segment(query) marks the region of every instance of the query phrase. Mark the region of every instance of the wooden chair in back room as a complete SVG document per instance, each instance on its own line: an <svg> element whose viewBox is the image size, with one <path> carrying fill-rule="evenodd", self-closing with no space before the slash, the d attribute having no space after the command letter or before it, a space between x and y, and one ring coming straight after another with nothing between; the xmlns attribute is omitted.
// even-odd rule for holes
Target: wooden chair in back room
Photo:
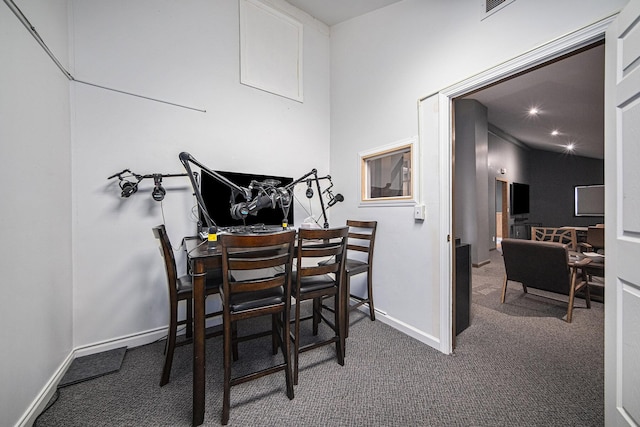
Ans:
<svg viewBox="0 0 640 427"><path fill-rule="evenodd" d="M531 227L531 240L538 241L545 241L566 244L570 251L578 251L576 231L574 228L566 227L559 228L549 227Z"/></svg>
<svg viewBox="0 0 640 427"><path fill-rule="evenodd" d="M164 225L160 225L153 228L154 235L160 244L161 254L164 260L166 272L169 298L169 324L167 340L165 348L165 360L161 377L160 386L166 385L169 381L173 358L175 348L183 345L192 343L192 328L193 324L192 307L193 296L192 287L192 277L188 275L178 277L173 249ZM222 282L222 273L220 269L207 272L206 289L206 295L219 294L219 286ZM181 300L186 302L186 319L178 320L178 305ZM184 324L186 328L185 339L177 342L177 328L177 327ZM206 314L208 318L222 315L222 310ZM208 337L222 334L221 330L207 335Z"/></svg>
<svg viewBox="0 0 640 427"><path fill-rule="evenodd" d="M293 399L294 395L290 355L291 343L290 337L291 275L295 242L295 230L277 233L263 234L224 234L218 239L222 249L222 264L223 284L221 288L221 294L223 305L223 328L224 332L223 361L224 366L222 424L227 424L230 412L230 395L231 387L281 371L285 371L286 393L289 399ZM237 377L232 377L231 365L234 347L237 343L255 339L267 335L271 335L271 351L274 356L280 346L283 357L283 363L261 368ZM241 335L236 326L238 322L262 316L271 316L270 329Z"/></svg>

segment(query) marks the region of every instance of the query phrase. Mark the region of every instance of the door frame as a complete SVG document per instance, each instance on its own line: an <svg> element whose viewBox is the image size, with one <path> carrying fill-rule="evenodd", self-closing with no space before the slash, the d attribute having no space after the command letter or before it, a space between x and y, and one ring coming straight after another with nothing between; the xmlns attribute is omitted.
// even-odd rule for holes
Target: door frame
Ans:
<svg viewBox="0 0 640 427"><path fill-rule="evenodd" d="M613 14L592 24L558 38L546 44L540 46L484 72L478 74L444 89L437 93L439 100L439 111L440 123L439 142L441 157L441 164L447 163L448 177L443 176L443 182L449 182L449 204L448 208L451 233L447 237L455 236L455 232L452 201L454 197L453 177L455 164L453 156L453 149L455 142L455 136L453 124L453 100L489 85L514 76L604 39L606 30L618 14ZM441 332L448 331L449 337L442 336L441 341L447 348L440 348L444 353L451 353L455 345L455 322L453 322L455 286L452 270L454 257L455 245L448 245L449 252L448 256L449 264L449 275L441 275L440 291L442 296L441 301L447 301L448 308L441 307L440 318ZM437 94L432 94L419 100L422 101ZM448 155L448 162L443 158Z"/></svg>

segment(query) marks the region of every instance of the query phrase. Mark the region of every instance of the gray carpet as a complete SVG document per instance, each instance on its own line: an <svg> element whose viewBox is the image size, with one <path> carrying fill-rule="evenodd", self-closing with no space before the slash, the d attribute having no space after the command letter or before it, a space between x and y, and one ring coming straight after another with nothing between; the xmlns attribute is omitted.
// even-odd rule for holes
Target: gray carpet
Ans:
<svg viewBox="0 0 640 427"><path fill-rule="evenodd" d="M474 286L471 326L458 336L455 355L444 355L378 321L370 322L362 313L352 313L345 366L338 366L333 346L302 354L299 385L295 389L295 399L289 401L285 395L284 374L276 374L232 388L230 426L599 426L603 425L603 304L594 303L591 310L576 308L571 325L562 320L562 304L545 308L534 298L518 298L521 291L516 285L508 293L508 304L523 308L488 307L475 301L478 297ZM191 346L177 348L170 383L161 389L158 385L162 366L164 341L128 350L119 372L61 389L58 401L39 418L36 426L189 426L191 422ZM207 384L205 426L219 425L222 396L221 338L207 340ZM240 360L234 367L235 373L271 358L267 339L240 345ZM501 266L494 262L473 272L481 293L490 271L500 287Z"/></svg>

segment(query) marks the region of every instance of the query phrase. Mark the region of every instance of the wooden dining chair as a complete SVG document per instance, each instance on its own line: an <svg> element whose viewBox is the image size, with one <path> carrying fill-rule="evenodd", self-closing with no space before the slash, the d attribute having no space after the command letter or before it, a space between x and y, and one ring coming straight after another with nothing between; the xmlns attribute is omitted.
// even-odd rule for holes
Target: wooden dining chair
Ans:
<svg viewBox="0 0 640 427"><path fill-rule="evenodd" d="M299 360L299 354L326 345L335 343L337 360L340 365L344 365L345 329L345 312L344 305L346 301L343 285L344 281L344 266L346 254L348 227L330 229L302 229L298 230L296 269L293 274L294 285L292 294L295 299L295 311L293 340L294 346L294 384L298 384ZM332 329L333 333L331 337L322 341L318 340L302 346L300 340L301 321L312 320L312 332L314 336L318 335L319 324L323 321ZM324 305L323 299L333 297L334 305L331 310L334 314L333 322L324 316L322 309ZM312 315L301 318L302 303L308 300L313 300ZM323 262L319 263L323 258L327 259Z"/></svg>
<svg viewBox="0 0 640 427"><path fill-rule="evenodd" d="M375 311L373 299L373 283L372 278L374 245L375 241L377 226L377 221L369 221L347 220L346 224L349 228L347 249L347 258L345 264L345 286L347 298L345 305L346 314L345 327L345 339L349 334L349 313L362 305L367 304L369 308L369 315L371 320L375 321ZM351 276L367 273L367 282L366 297L351 293ZM320 264L324 263L327 261L321 261ZM351 304L352 299L355 303Z"/></svg>
<svg viewBox="0 0 640 427"><path fill-rule="evenodd" d="M294 398L290 349L291 274L295 242L295 230L271 234L224 234L219 237L222 254L222 273L223 279L220 291L223 304L223 321L224 341L223 348L224 384L222 416L222 424L226 425L229 419L230 409L230 387L281 371L285 371L286 391L289 400ZM231 370L234 343L250 340L267 335L272 335L272 353L277 355L278 345L283 353L283 363L233 378ZM240 321L266 315L271 315L270 330L241 336L237 332L236 324Z"/></svg>
<svg viewBox="0 0 640 427"><path fill-rule="evenodd" d="M373 286L372 277L374 246L377 227L377 221L365 221L347 220L346 224L349 228L346 265L345 264L346 292L349 297L347 301L347 321L345 325L345 336L348 337L349 333L349 328L348 313L364 304L368 304L370 320L375 321L375 312L373 298ZM350 286L351 277L363 273L367 273L367 295L363 297L351 293ZM355 304L351 304L350 300L355 300Z"/></svg>
<svg viewBox="0 0 640 427"><path fill-rule="evenodd" d="M169 381L175 348L183 345L192 343L193 329L193 297L192 278L189 274L178 277L175 259L172 246L164 225L153 227L153 232L160 245L161 254L164 260L167 278L169 301L169 325L165 353L165 359L161 377L160 386L166 385ZM219 286L222 282L222 270L218 269L207 272L206 289L206 295L219 294ZM181 300L186 302L186 317L178 321L178 305ZM177 327L185 324L185 339L177 342ZM222 310L206 314L207 318L222 315ZM207 337L222 335L220 331L208 333Z"/></svg>

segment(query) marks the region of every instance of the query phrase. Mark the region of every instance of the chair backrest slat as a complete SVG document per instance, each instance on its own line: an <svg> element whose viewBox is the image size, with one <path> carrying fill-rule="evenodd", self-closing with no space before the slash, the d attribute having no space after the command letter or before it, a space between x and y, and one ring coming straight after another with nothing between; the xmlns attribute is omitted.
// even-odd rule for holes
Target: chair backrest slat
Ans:
<svg viewBox="0 0 640 427"><path fill-rule="evenodd" d="M377 225L377 221L370 221L347 220L346 223L349 228L347 250L366 253L366 257L363 261L369 264L372 262Z"/></svg>
<svg viewBox="0 0 640 427"><path fill-rule="evenodd" d="M300 229L298 234L297 255L297 269L299 277L305 277L335 273L339 275L338 280L341 277L344 265L344 261L346 256L346 246L348 231L348 227L340 227L338 228L315 230ZM328 258L327 259L318 264L319 258Z"/></svg>
<svg viewBox="0 0 640 427"><path fill-rule="evenodd" d="M254 258L247 258L244 254L241 258L236 258L231 255L229 257L229 269L234 270L259 269L276 267L286 263L289 255L288 253L271 256L258 256Z"/></svg>
<svg viewBox="0 0 640 427"><path fill-rule="evenodd" d="M245 292L251 292L280 287L285 285L286 278L285 275L278 275L280 276L269 277L260 279L242 280L234 281L233 286L232 293Z"/></svg>
<svg viewBox="0 0 640 427"><path fill-rule="evenodd" d="M270 289L282 286L287 296L290 296L290 275L292 267L295 241L295 231L287 231L278 233L249 235L235 234L224 234L219 237L219 242L222 251L223 287L225 298L235 293L244 292L253 292Z"/></svg>

